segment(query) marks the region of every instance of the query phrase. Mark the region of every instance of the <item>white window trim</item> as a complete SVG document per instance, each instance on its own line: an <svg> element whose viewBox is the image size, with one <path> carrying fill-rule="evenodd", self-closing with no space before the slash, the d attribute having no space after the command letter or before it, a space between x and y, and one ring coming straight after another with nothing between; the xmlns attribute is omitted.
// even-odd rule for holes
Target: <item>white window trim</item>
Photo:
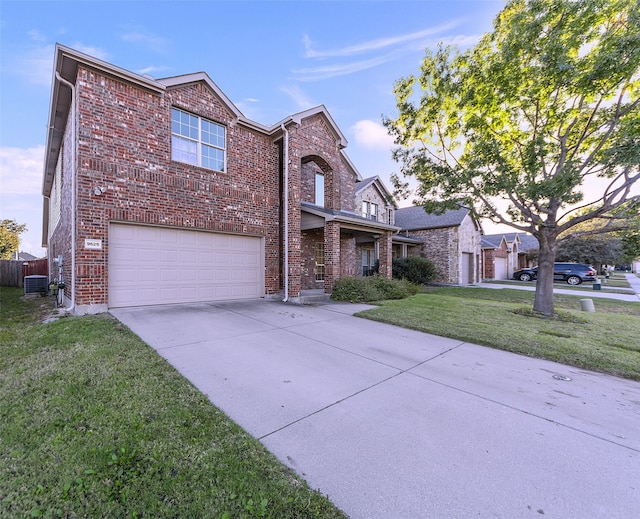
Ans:
<svg viewBox="0 0 640 519"><path fill-rule="evenodd" d="M325 207L325 178L324 174L320 172L316 172L314 178L314 204L321 207ZM318 186L318 181L319 177L322 178L322 189L319 193ZM319 201L318 198L322 198Z"/></svg>
<svg viewBox="0 0 640 519"><path fill-rule="evenodd" d="M172 160L174 161L199 167L213 171L224 173L227 171L227 127L224 125L210 119L205 118L182 109L176 107L172 107L172 116L171 120L173 126L173 110L184 113L190 116L197 118L198 122L198 138L196 139L182 134L174 133L172 128L171 134L172 138L177 137L184 140L196 143L196 158L197 164L193 164L189 162L182 161L174 157L173 143L171 147ZM224 146L220 147L202 141L202 122L203 120L209 123L220 127L224 129ZM211 168L203 165L202 156L202 149L203 145L222 151L223 155L223 165L222 170Z"/></svg>

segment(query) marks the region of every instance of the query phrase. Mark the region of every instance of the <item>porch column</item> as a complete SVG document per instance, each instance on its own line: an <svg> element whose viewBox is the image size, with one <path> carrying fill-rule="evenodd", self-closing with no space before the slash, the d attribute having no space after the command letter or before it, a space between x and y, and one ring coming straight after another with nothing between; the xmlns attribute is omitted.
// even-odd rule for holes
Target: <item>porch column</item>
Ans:
<svg viewBox="0 0 640 519"><path fill-rule="evenodd" d="M333 221L325 222L324 233L324 262L325 260L324 289L324 293L332 293L335 283L340 277L340 225Z"/></svg>
<svg viewBox="0 0 640 519"><path fill-rule="evenodd" d="M388 278L392 278L392 235L390 231L385 231L380 237L378 242L379 244L379 275Z"/></svg>

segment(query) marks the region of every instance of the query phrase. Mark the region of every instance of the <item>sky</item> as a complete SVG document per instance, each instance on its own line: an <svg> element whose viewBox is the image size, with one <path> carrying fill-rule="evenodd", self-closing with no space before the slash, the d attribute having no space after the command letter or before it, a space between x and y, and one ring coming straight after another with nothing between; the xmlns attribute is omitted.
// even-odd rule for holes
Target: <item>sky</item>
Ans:
<svg viewBox="0 0 640 519"><path fill-rule="evenodd" d="M290 115L323 104L348 140L347 154L363 178L378 175L390 190L389 174L399 171L399 165L391 159L392 141L381 123L383 116L396 116L394 82L411 74L418 74L426 48L434 49L440 41L464 49L474 45L484 33L492 31L492 21L506 4L503 0L323 1L254 0L250 1L177 1L150 0L128 1L0 1L0 219L12 219L27 225L27 232L21 235L20 250L42 258L42 178L55 46L57 42L130 71L159 78L205 71L247 118L268 126ZM409 205L411 200L399 201L401 206ZM493 230L483 223L486 232Z"/></svg>

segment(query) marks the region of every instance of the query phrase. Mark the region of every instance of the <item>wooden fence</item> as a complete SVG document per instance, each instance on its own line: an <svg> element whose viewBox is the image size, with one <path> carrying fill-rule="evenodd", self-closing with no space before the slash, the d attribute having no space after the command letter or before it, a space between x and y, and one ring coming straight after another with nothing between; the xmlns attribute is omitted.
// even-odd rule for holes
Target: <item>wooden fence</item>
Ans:
<svg viewBox="0 0 640 519"><path fill-rule="evenodd" d="M0 260L0 286L13 287L24 287L24 277L31 275L48 275L48 258L27 261L11 260Z"/></svg>

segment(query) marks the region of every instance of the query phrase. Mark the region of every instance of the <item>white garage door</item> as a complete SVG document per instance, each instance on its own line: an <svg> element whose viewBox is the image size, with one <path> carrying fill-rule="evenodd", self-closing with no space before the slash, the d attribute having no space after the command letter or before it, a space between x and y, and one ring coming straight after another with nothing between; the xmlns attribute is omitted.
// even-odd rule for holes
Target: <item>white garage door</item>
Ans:
<svg viewBox="0 0 640 519"><path fill-rule="evenodd" d="M141 226L111 224L109 236L109 307L118 307L251 298L264 296L264 255L262 238L255 237Z"/></svg>
<svg viewBox="0 0 640 519"><path fill-rule="evenodd" d="M507 258L501 258L497 257L494 259L495 269L495 279L500 280L507 279L508 275L507 270Z"/></svg>

